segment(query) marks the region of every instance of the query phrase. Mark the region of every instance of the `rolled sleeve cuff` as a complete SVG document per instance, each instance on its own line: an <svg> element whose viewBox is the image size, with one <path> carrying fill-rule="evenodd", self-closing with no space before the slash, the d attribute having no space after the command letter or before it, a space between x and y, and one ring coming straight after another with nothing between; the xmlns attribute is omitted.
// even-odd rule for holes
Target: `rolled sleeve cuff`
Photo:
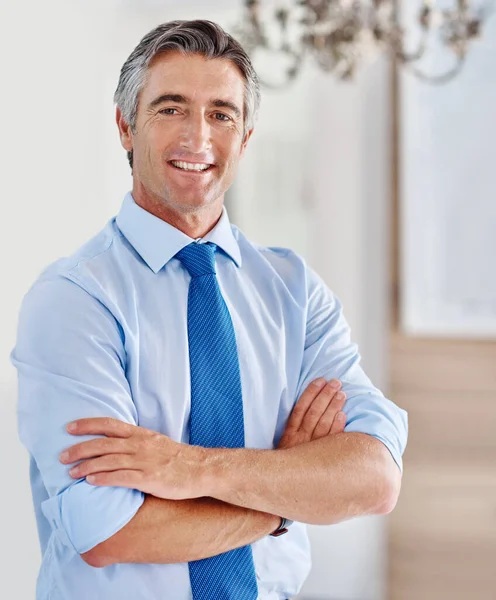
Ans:
<svg viewBox="0 0 496 600"><path fill-rule="evenodd" d="M403 465L402 456L406 447L408 432L408 414L405 410L398 407L388 400L382 397L382 414L373 410L367 410L362 408L363 411L360 417L351 420L345 427L345 432L357 432L367 434L379 440L386 446L400 470L401 474L403 473ZM383 411L386 404L390 410ZM391 418L394 411L395 419Z"/></svg>
<svg viewBox="0 0 496 600"><path fill-rule="evenodd" d="M111 537L132 519L144 501L146 495L138 490L119 487L103 487L92 486L83 479L76 482L64 491L42 503L42 510L52 527L66 545L73 548L79 554L85 553L100 543Z"/></svg>

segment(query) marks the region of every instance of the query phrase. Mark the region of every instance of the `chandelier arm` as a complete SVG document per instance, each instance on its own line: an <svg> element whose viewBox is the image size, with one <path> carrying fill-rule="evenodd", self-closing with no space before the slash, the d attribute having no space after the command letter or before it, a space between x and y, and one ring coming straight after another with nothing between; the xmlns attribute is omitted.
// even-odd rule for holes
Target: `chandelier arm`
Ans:
<svg viewBox="0 0 496 600"><path fill-rule="evenodd" d="M425 55L427 48L427 44L429 35L429 31L423 31L421 38L418 43L417 49L413 51L405 51L403 47L398 48L398 45L394 45L392 48L394 57L403 64L407 65L420 59Z"/></svg>
<svg viewBox="0 0 496 600"><path fill-rule="evenodd" d="M444 84L452 80L459 75L466 61L466 55L462 55L458 57L456 65L448 71L439 75L431 75L426 73L414 65L412 64L405 64L405 68L410 71L411 71L414 76L421 80L432 84L439 85Z"/></svg>
<svg viewBox="0 0 496 600"><path fill-rule="evenodd" d="M273 83L269 82L259 75L259 80L262 86L268 89L277 90L286 88L289 84L295 80L301 71L302 66L304 62L305 55L305 51L304 50L299 54L292 52L285 52L293 56L294 61L291 67L287 69L285 77L283 83Z"/></svg>

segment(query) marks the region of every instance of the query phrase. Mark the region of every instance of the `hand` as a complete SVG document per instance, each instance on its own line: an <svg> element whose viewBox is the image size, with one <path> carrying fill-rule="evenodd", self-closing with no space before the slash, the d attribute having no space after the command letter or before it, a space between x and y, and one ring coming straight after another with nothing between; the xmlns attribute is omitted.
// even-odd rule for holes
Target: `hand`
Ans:
<svg viewBox="0 0 496 600"><path fill-rule="evenodd" d="M323 377L311 382L302 394L295 405L289 418L284 432L276 449L286 449L333 434L343 432L346 424L346 415L342 411L346 398L345 393L341 391L341 381L334 379L328 382Z"/></svg>
<svg viewBox="0 0 496 600"><path fill-rule="evenodd" d="M84 461L69 471L70 475L76 479L86 477L87 482L97 486L117 486L137 489L160 498L173 499L183 499L200 497L206 495L201 488L203 480L201 466L205 449L200 447L175 442L168 437L151 430L129 424L113 418L88 418L72 422L76 427L72 430L69 423L67 430L74 435L102 435L107 437L97 438L74 445L60 455L60 461L67 464L79 461Z"/></svg>

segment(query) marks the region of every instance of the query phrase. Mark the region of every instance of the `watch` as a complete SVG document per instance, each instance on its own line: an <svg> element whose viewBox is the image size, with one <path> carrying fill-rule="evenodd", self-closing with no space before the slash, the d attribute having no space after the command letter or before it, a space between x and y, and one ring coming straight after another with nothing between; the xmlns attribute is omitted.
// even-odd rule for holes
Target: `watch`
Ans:
<svg viewBox="0 0 496 600"><path fill-rule="evenodd" d="M278 528L270 534L271 536L276 537L277 537L284 534L288 532L288 530L289 526L294 522L291 520L287 519L283 517L281 517L281 522Z"/></svg>

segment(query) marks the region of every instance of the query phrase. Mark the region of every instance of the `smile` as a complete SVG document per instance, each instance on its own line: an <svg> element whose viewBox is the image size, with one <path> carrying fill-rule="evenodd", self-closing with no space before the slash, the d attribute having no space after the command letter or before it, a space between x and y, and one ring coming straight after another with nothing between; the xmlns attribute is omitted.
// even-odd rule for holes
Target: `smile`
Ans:
<svg viewBox="0 0 496 600"><path fill-rule="evenodd" d="M213 165L202 163L190 163L183 161L177 161L173 160L168 163L177 169L190 172L203 173L209 171L213 166Z"/></svg>

